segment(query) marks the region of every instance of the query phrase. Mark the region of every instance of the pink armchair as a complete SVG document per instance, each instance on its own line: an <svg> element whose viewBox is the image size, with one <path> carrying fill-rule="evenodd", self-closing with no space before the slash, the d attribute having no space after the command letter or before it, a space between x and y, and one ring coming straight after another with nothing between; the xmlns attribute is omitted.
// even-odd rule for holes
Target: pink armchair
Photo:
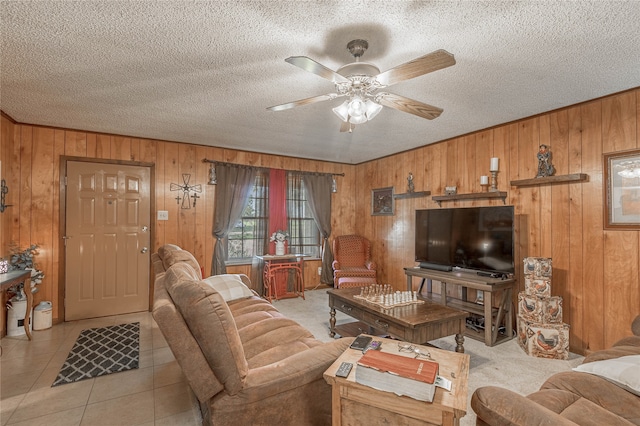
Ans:
<svg viewBox="0 0 640 426"><path fill-rule="evenodd" d="M337 236L333 242L333 250L334 260L332 264L334 272L334 287L338 289L340 278L354 278L358 277L371 279L375 283L376 275L376 264L371 259L371 255L370 242L366 238L356 235Z"/></svg>

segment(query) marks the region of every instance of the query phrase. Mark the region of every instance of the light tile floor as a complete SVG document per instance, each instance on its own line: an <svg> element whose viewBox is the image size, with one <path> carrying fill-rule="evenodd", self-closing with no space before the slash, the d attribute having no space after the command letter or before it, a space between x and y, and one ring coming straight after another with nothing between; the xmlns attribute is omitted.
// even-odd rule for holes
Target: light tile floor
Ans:
<svg viewBox="0 0 640 426"><path fill-rule="evenodd" d="M44 425L49 426L92 425L146 425L201 425L201 417L196 398L188 386L180 369L150 313L145 312L58 324L47 330L33 331L34 338L30 343L25 336L3 338L0 342L2 353L0 357L0 425ZM138 369L109 375L54 387L50 387L82 329L140 321L140 364Z"/></svg>

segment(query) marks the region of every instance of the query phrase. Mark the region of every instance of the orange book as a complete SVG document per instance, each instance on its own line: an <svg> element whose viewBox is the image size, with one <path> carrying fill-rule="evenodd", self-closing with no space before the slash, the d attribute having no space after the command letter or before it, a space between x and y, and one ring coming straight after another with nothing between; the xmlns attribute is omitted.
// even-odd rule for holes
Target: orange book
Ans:
<svg viewBox="0 0 640 426"><path fill-rule="evenodd" d="M403 396L407 396L422 401L431 402L435 394L435 383L439 368L438 363L374 350L368 350L357 363L355 382L383 391L390 392Z"/></svg>
<svg viewBox="0 0 640 426"><path fill-rule="evenodd" d="M419 359L378 351L368 350L361 358L357 364L376 369L381 372L385 372L431 384L435 382L439 367L437 362Z"/></svg>

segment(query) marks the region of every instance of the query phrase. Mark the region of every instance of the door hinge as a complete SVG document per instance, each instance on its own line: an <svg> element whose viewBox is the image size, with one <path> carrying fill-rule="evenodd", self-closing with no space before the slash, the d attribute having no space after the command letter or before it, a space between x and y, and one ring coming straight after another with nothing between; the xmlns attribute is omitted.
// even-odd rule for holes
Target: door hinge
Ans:
<svg viewBox="0 0 640 426"><path fill-rule="evenodd" d="M64 179L64 186L67 186L67 176L65 176Z"/></svg>

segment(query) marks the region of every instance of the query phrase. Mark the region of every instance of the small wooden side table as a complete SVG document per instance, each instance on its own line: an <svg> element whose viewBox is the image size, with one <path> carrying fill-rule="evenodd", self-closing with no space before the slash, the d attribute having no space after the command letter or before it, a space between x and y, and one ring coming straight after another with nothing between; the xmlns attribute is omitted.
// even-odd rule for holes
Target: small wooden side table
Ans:
<svg viewBox="0 0 640 426"><path fill-rule="evenodd" d="M265 295L270 302L274 299L301 297L304 299L304 258L308 255L300 254L289 254L287 255L270 255L256 256L264 261L264 281ZM293 291L287 291L286 287L290 270L295 274Z"/></svg>
<svg viewBox="0 0 640 426"><path fill-rule="evenodd" d="M423 352L430 353L431 357L439 363L439 374L452 382L451 392L437 387L432 403L428 403L404 396L399 396L393 393L380 391L356 382L357 362L363 354L360 350L348 349L325 371L324 378L332 387L332 426L357 424L378 425L441 425L454 426L459 425L461 418L466 414L468 389L469 355L442 350L436 348L418 345L413 345ZM412 355L398 351L399 341L372 336L374 340L382 341L381 351L408 356ZM341 363L346 361L354 364L348 378L338 378L335 374Z"/></svg>
<svg viewBox="0 0 640 426"><path fill-rule="evenodd" d="M10 287L20 283L24 283L24 292L27 298L27 303L26 312L24 320L24 326L26 334L30 341L32 338L29 328L30 318L33 302L33 296L31 292L31 270L18 270L16 271L11 271L0 275L0 291L4 292Z"/></svg>

